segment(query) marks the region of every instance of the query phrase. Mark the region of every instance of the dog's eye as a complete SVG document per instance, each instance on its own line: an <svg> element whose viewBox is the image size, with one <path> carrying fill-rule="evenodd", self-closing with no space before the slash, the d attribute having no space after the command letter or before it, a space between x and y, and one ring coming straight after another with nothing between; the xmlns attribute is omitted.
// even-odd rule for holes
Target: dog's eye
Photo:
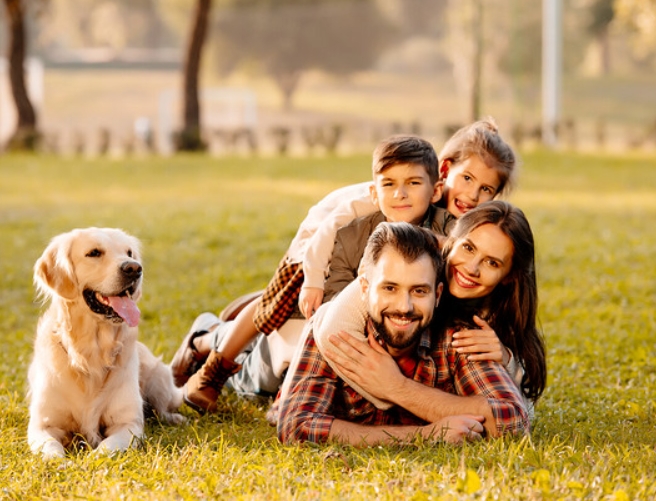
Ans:
<svg viewBox="0 0 656 501"><path fill-rule="evenodd" d="M93 258L97 257L101 257L103 253L101 250L96 248L90 251L86 254L86 257L90 257Z"/></svg>
<svg viewBox="0 0 656 501"><path fill-rule="evenodd" d="M132 258L133 257L133 253L132 250L129 249L127 252L128 257Z"/></svg>

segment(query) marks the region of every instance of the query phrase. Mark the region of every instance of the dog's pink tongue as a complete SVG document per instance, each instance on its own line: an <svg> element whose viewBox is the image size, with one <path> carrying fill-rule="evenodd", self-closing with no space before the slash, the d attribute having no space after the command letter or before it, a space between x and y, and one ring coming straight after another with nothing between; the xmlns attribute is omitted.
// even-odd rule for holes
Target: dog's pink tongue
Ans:
<svg viewBox="0 0 656 501"><path fill-rule="evenodd" d="M119 296L108 297L111 308L122 318L123 318L130 327L134 327L138 325L140 318L140 311L133 300L126 296L119 297Z"/></svg>

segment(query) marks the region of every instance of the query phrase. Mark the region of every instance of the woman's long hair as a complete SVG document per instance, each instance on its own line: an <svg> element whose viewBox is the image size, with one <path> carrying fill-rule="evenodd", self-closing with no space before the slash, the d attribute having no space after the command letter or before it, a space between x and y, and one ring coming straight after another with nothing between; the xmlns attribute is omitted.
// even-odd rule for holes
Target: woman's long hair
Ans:
<svg viewBox="0 0 656 501"><path fill-rule="evenodd" d="M464 237L481 225L492 224L498 226L510 239L514 246L511 270L502 283L498 284L490 295L479 300L465 301L448 296L448 287L445 287L446 298L445 305L438 314L438 318L443 314L448 327L456 327L461 323L471 324L472 314L479 314L492 326L502 343L509 348L523 366L524 374L521 387L526 397L534 401L538 399L545 389L547 373L545 344L542 335L536 324L538 299L535 260L534 240L530 226L523 212L518 208L504 201L491 201L482 204L463 215L457 222L443 248L443 254L448 265L448 257L455 242Z"/></svg>

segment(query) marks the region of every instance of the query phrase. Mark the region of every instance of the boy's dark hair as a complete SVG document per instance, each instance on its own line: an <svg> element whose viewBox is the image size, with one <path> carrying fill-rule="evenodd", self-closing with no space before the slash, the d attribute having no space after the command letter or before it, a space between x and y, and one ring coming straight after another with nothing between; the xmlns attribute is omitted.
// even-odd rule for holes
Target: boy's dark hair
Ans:
<svg viewBox="0 0 656 501"><path fill-rule="evenodd" d="M427 172L431 183L437 182L439 174L437 155L431 143L419 137L411 135L395 135L379 143L374 151L372 169L374 177L390 167L399 164L409 163L423 166Z"/></svg>
<svg viewBox="0 0 656 501"><path fill-rule="evenodd" d="M363 270L377 263L384 249L389 246L401 255L407 263L413 263L424 255L428 255L432 262L436 273L436 279L435 286L441 280L444 267L444 263L436 235L430 230L405 222L381 222L369 237L362 260Z"/></svg>

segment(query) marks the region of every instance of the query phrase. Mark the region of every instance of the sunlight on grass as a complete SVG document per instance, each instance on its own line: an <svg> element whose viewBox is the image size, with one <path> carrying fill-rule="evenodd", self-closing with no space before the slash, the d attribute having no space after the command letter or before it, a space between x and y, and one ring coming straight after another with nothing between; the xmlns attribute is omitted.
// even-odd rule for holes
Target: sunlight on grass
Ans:
<svg viewBox="0 0 656 501"><path fill-rule="evenodd" d="M656 399L656 353L653 336L656 331L656 274L652 263L656 241L656 159L645 155L606 156L524 151L519 187L510 199L525 210L536 237L541 321L548 346L549 385L538 407L531 439L482 442L459 447L431 446L420 441L407 447L282 446L264 417L268 402L245 402L226 392L218 415L200 417L185 407L189 423L178 428L149 421L143 448L110 458L97 458L85 450L73 451L65 461L47 463L29 453L26 441L25 379L39 307L34 301L32 266L51 237L60 232L83 226L119 226L139 237L144 245L145 288L142 303L141 339L168 362L195 316L202 311L218 311L237 295L264 287L309 207L334 187L370 179L370 158L365 155L344 158L286 159L212 158L194 155L169 158L99 159L5 156L0 160L0 274L4 283L0 301L0 405L0 497L8 499L257 499L278 500L407 499L424 500L497 499L581 499L604 500L653 499L656 495Z"/></svg>

